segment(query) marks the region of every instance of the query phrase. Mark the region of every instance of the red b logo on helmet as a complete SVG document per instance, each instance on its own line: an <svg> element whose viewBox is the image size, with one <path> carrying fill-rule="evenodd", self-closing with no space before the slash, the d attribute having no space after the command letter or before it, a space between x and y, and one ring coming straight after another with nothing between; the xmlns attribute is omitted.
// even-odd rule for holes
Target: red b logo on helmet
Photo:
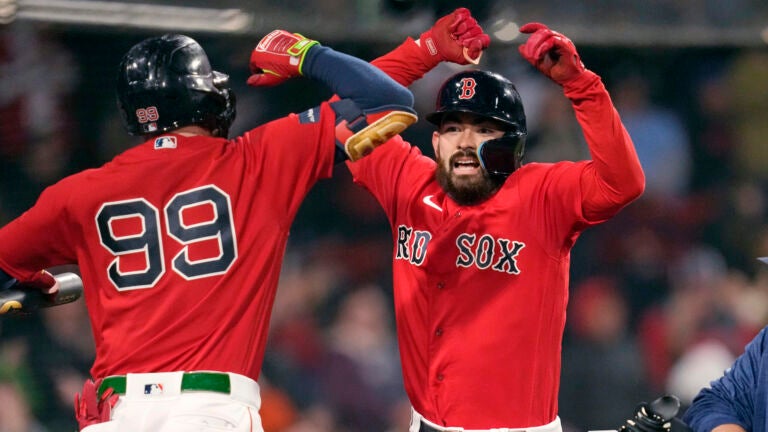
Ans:
<svg viewBox="0 0 768 432"><path fill-rule="evenodd" d="M476 82L474 78L462 78L461 81L461 92L458 99L472 99L475 94Z"/></svg>

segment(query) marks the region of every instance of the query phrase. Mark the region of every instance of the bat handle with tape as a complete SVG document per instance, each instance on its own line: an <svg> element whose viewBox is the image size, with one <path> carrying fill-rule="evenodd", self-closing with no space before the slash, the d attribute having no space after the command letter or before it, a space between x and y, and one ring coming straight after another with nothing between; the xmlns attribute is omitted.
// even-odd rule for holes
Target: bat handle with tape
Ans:
<svg viewBox="0 0 768 432"><path fill-rule="evenodd" d="M19 315L29 313L41 308L46 308L74 302L80 298L82 294L83 287L81 278L76 273L63 273L58 275L54 276L60 286L59 291L53 294L45 294L38 289L26 288L17 285L7 289L0 290L0 316L5 315Z"/></svg>

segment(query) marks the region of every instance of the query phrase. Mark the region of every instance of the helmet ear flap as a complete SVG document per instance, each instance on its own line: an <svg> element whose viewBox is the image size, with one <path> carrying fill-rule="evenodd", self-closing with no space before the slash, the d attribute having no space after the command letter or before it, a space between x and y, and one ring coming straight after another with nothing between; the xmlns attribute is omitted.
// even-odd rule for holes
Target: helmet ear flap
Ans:
<svg viewBox="0 0 768 432"><path fill-rule="evenodd" d="M236 99L235 94L230 88L223 88L221 91L224 98L225 106L223 110L216 117L213 131L216 136L223 137L228 137L229 129L235 118L236 114Z"/></svg>
<svg viewBox="0 0 768 432"><path fill-rule="evenodd" d="M506 178L516 170L522 166L522 160L524 152L525 141L527 136L526 132L513 132L504 135L504 136L481 143L477 150L478 157L483 168L492 176Z"/></svg>

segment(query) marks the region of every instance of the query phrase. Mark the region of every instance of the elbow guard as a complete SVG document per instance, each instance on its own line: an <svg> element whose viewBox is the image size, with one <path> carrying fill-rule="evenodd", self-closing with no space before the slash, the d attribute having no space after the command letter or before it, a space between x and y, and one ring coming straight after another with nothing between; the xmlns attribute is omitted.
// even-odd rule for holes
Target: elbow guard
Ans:
<svg viewBox="0 0 768 432"><path fill-rule="evenodd" d="M338 147L343 150L347 158L352 161L356 161L370 153L374 149L398 134L417 121L418 117L411 107L400 105L391 105L380 107L374 110L363 111L352 100L344 99L331 104L336 114L336 142Z"/></svg>

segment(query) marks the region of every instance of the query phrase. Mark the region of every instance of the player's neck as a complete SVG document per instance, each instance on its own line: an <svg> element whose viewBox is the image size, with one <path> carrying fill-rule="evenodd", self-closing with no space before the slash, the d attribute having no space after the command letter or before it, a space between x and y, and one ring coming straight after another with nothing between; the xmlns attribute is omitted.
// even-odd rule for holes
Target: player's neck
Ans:
<svg viewBox="0 0 768 432"><path fill-rule="evenodd" d="M209 130L197 125L190 125L188 126L184 126L177 129L172 132L184 136L192 136L199 135L210 136L212 135Z"/></svg>

